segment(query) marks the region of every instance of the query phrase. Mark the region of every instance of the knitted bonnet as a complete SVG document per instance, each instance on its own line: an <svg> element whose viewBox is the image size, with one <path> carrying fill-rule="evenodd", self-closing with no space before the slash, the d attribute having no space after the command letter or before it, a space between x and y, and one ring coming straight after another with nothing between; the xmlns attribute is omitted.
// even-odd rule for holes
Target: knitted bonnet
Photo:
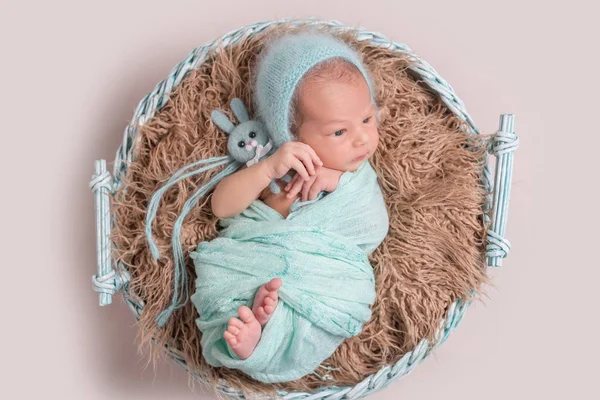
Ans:
<svg viewBox="0 0 600 400"><path fill-rule="evenodd" d="M371 96L371 100L374 105L374 87L371 79L358 54L340 39L327 34L307 32L306 33L290 34L277 39L266 48L257 63L257 73L254 91L254 100L258 117L263 121L272 138L275 147L279 147L284 143L293 139L289 129L290 107L294 92L304 75L313 67L323 61L333 58L342 58L354 64L362 74L368 84Z"/></svg>

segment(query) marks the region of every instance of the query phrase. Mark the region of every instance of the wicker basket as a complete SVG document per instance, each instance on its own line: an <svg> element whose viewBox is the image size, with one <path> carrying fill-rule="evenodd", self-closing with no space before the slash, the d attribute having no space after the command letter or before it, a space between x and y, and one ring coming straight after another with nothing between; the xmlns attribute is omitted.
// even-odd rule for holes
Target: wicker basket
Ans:
<svg viewBox="0 0 600 400"><path fill-rule="evenodd" d="M119 189L123 178L127 172L125 161L131 162L138 128L155 115L165 104L169 94L184 78L189 71L198 67L211 52L217 51L217 41L225 46L235 44L241 37L259 33L272 25L285 24L317 24L329 26L338 30L351 29L338 22L313 19L297 20L284 19L275 21L259 22L228 33L218 40L211 41L193 50L184 60L174 67L169 76L158 84L155 89L141 100L130 123L125 130L122 144L117 151L112 176L106 169L106 160L95 161L95 172L89 185L95 196L97 234L97 273L93 277L93 289L99 293L99 305L104 306L110 304L116 292L122 290L124 299L138 319L144 307L143 302L130 294L128 286L129 275L125 266L118 263L113 267L111 256L110 230L113 224L109 201L110 194ZM488 159L480 182L492 195L488 196L483 210L484 222L490 226L487 236L486 258L488 266L497 267L507 255L510 248L509 242L504 238L509 200L514 151L518 145L518 139L514 132L514 114L501 114L499 128L490 144L488 151L497 158L495 172L493 178ZM447 314L440 322L434 344L425 339L393 365L388 365L353 387L342 387L334 386L320 389L312 393L278 391L282 397L288 399L353 399L363 397L385 387L395 380L407 374L437 347L444 342L452 331L457 327L470 303L458 300L449 306ZM411 69L436 93L450 110L469 125L472 134L479 134L464 105L458 98L449 84L426 62L412 52L406 45L391 41L380 34L360 29L359 40L407 54L415 59L415 67ZM246 398L240 391L230 388L225 380L217 383L218 392L234 398ZM166 348L170 357L187 369L184 359L175 349ZM208 383L206 377L194 375L199 382Z"/></svg>

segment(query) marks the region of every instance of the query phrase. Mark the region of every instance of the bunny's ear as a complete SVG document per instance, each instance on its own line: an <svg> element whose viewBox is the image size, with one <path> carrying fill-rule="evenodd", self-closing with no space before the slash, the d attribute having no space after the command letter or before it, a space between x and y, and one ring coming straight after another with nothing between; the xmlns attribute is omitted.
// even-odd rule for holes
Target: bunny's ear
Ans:
<svg viewBox="0 0 600 400"><path fill-rule="evenodd" d="M224 131L228 134L232 132L234 128L233 124L224 113L219 110L213 110L211 114L211 117L214 123Z"/></svg>
<svg viewBox="0 0 600 400"><path fill-rule="evenodd" d="M241 99L237 98L233 98L230 104L232 110L234 114L238 120L240 124L249 120L249 116L246 108L243 103Z"/></svg>

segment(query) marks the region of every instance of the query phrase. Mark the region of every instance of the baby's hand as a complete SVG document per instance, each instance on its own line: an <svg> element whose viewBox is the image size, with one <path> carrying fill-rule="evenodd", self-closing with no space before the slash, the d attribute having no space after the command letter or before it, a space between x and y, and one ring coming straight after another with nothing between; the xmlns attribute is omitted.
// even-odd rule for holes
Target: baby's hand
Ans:
<svg viewBox="0 0 600 400"><path fill-rule="evenodd" d="M321 191L333 192L336 189L340 178L343 173L344 172L324 167L319 167L316 171L315 175L311 176L308 181L304 180L300 175L296 174L290 183L285 188L288 198L292 198L302 191L302 201L314 200Z"/></svg>
<svg viewBox="0 0 600 400"><path fill-rule="evenodd" d="M285 143L278 148L276 152L264 160L266 164L268 173L270 179L278 179L283 177L290 169L294 169L299 177L309 181L310 175L315 175L315 167L321 166L322 163L315 151L307 144L300 142L294 142L290 141Z"/></svg>

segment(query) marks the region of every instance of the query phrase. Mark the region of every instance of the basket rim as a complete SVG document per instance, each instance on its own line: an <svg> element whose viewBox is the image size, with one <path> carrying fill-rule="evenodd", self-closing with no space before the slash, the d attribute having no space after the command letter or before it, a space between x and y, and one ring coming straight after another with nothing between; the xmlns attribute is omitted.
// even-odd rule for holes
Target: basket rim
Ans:
<svg viewBox="0 0 600 400"><path fill-rule="evenodd" d="M139 128L152 118L168 102L168 96L191 71L201 65L208 55L228 47L247 35L256 34L273 25L318 25L342 31L353 30L358 31L358 41L368 40L372 44L385 47L410 56L415 64L409 68L421 77L426 85L433 91L454 114L467 123L472 134L480 134L464 105L452 88L432 66L416 54L405 44L391 40L380 33L366 30L359 26L347 26L338 21L316 18L283 18L281 19L259 21L231 31L216 39L211 40L195 48L179 63L172 69L168 76L157 84L139 103L130 122L124 130L123 140L116 153L113 171L113 191L118 190L127 171L127 163L134 161L133 151L137 142ZM411 352L407 352L397 363L382 367L377 373L373 374L354 386L324 386L311 392L277 390L278 394L285 399L326 399L346 399L364 397L386 387L394 381L407 374L447 339L451 332L458 326L471 302L459 298L449 306L445 316L441 319L436 335L436 343L431 343L424 337ZM125 285L122 292L124 299L138 321L144 307L144 302L129 292L129 285ZM240 390L230 388L226 380L220 378L216 386L217 390L224 395L238 399L247 399ZM164 349L167 355L189 372L183 355L173 347L167 345ZM492 184L488 178L491 174L489 163L486 157L481 183L489 193ZM191 375L199 382L210 385L208 378L192 371ZM488 197L483 211L484 219L490 218L486 210L490 209L491 198ZM127 265L115 259L115 265L118 270L127 270ZM115 222L111 214L111 225ZM268 398L258 396L251 399Z"/></svg>

